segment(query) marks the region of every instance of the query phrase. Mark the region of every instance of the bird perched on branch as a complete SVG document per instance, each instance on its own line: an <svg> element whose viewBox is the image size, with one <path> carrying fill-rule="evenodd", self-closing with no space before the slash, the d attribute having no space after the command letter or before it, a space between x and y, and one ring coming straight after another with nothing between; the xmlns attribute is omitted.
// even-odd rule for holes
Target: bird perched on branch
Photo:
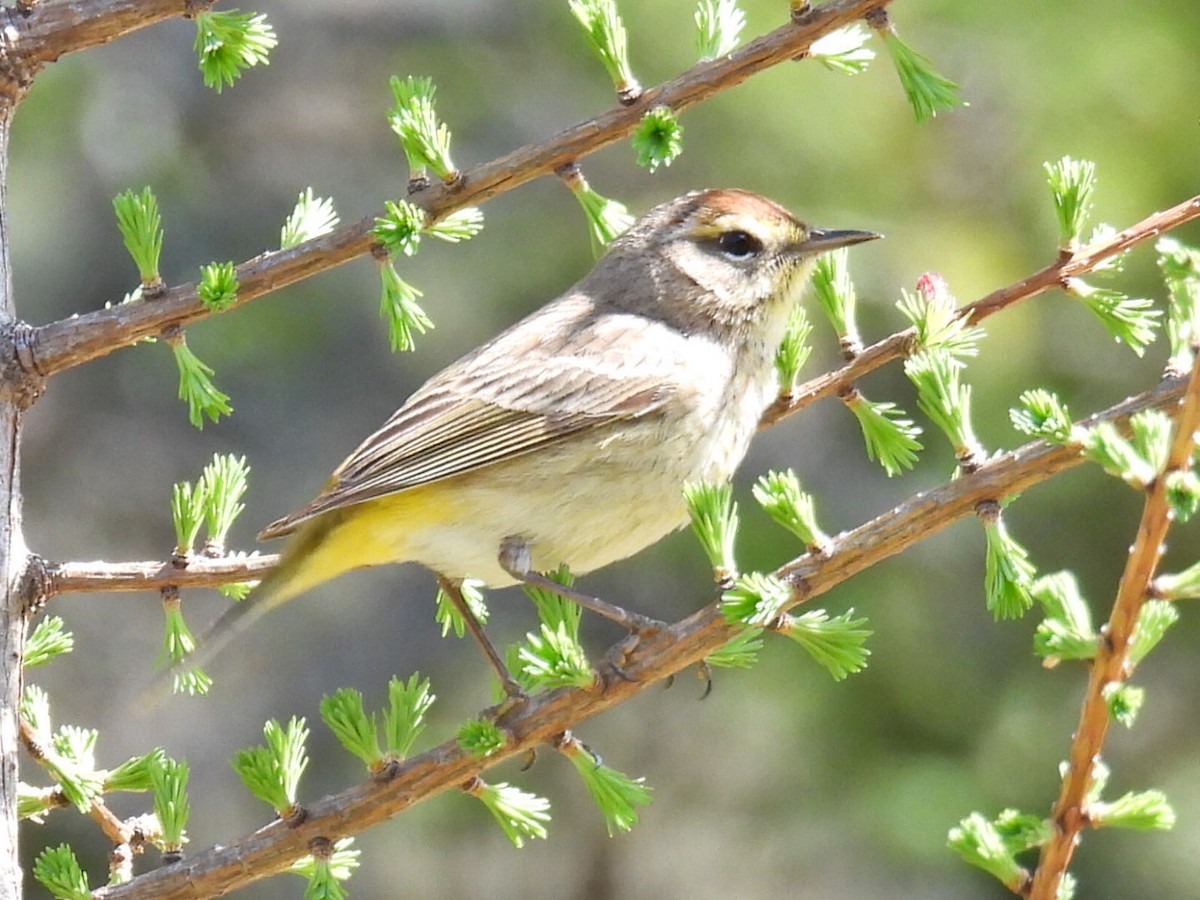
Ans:
<svg viewBox="0 0 1200 900"><path fill-rule="evenodd" d="M521 582L544 585L637 631L652 620L555 584L538 573L565 563L580 574L635 553L688 522L682 487L686 481L726 481L743 459L764 410L776 394L775 353L817 254L880 237L869 231L830 231L809 226L769 199L739 189L695 191L656 207L614 242L590 272L560 296L429 379L388 421L353 451L309 504L265 527L260 538L289 537L279 564L250 595L220 618L197 653L207 659L236 631L309 588L353 568L412 560L432 569L460 608L510 690L514 685L462 600L460 586L468 576L496 587Z"/></svg>

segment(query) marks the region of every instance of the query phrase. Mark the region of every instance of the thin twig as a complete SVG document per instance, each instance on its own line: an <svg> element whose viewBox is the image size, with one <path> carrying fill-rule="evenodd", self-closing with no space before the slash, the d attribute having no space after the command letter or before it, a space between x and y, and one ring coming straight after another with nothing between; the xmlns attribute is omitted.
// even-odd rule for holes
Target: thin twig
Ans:
<svg viewBox="0 0 1200 900"><path fill-rule="evenodd" d="M110 810L100 797L93 799L89 808L89 814L99 825L104 834L115 844L127 843L133 838L133 829L124 822ZM47 750L42 744L30 723L22 716L19 721L19 735L30 757L43 766L46 762ZM63 807L72 805L60 787L59 794L55 799L56 804Z"/></svg>
<svg viewBox="0 0 1200 900"><path fill-rule="evenodd" d="M1028 896L1033 900L1053 900L1079 841L1080 832L1090 824L1087 798L1110 722L1104 691L1109 684L1126 680L1132 674L1133 664L1128 658L1129 644L1164 548L1166 535L1172 519L1167 492L1168 473L1189 468L1200 416L1200 352L1197 352L1183 397L1177 404L1175 433L1166 466L1150 487L1136 535L1096 659L1092 663L1087 689L1068 759L1068 766L1052 816L1055 832L1043 848Z"/></svg>
<svg viewBox="0 0 1200 900"><path fill-rule="evenodd" d="M1060 257L1048 266L1018 281L991 293L959 310L959 317L976 322L1046 290L1060 285L1068 278L1085 274L1107 259L1200 216L1200 194L1170 208L1150 215L1108 239L1097 242ZM810 380L773 404L764 415L759 427L767 427L823 397L831 395L890 361L906 356L915 338L915 328L911 328L890 335L858 353L852 362Z"/></svg>
<svg viewBox="0 0 1200 900"><path fill-rule="evenodd" d="M524 754L584 720L627 700L656 682L700 662L734 636L738 627L727 623L715 604L711 604L628 649L619 645L609 650L609 658L621 658L620 673L607 665L592 685L581 688L560 688L536 695L498 720L510 738L503 749L484 759L471 756L452 739L396 766L391 781L371 780L307 806L308 818L298 827L276 822L242 838L140 876L125 885L102 888L94 896L99 900L191 900L223 893L280 871L306 852L309 842L318 836L333 839L363 831L444 790L453 789L504 760ZM979 501L1021 491L1083 461L1077 450L1036 441L995 458L976 471L913 498L881 516L835 539L830 555L803 556L776 571L796 588L792 605L808 600L964 517L973 515ZM1089 419L1087 425L1103 419L1121 421L1139 410L1177 406L1185 386L1176 378Z"/></svg>
<svg viewBox="0 0 1200 900"><path fill-rule="evenodd" d="M278 563L278 554L248 556L241 554L219 557L195 556L181 562L142 561L118 563L94 562L71 562L43 564L40 582L44 596L73 592L101 592L157 590L167 587L187 588L214 587L234 582L260 579Z"/></svg>
<svg viewBox="0 0 1200 900"><path fill-rule="evenodd" d="M718 59L698 63L674 79L645 91L633 105L614 107L543 142L534 143L463 173L452 185L435 184L408 197L421 206L435 219L463 207L479 204L630 135L648 109L664 104L679 113L763 70L801 55L820 36L863 17L869 10L885 6L893 0L832 0L813 8L798 24L787 24ZM47 377L176 326L206 318L213 312L198 300L195 283L173 287L155 301L120 304L33 328L23 339L21 359L11 341L0 343L0 373L11 394L23 380ZM369 252L373 242L371 232L376 218L373 214L330 234L287 249L262 254L237 266L239 305Z"/></svg>

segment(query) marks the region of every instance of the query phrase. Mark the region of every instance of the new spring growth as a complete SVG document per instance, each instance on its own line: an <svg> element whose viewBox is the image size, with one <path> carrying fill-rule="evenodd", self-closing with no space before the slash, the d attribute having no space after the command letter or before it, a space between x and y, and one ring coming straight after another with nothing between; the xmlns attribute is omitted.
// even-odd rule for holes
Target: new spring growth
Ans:
<svg viewBox="0 0 1200 900"><path fill-rule="evenodd" d="M576 637L570 633L565 622L553 627L543 622L538 633L527 633L525 641L517 650L518 664L516 668L522 687L529 691L564 686L587 686L596 679L582 646Z"/></svg>
<svg viewBox="0 0 1200 900"><path fill-rule="evenodd" d="M1167 499L1173 513L1179 522L1187 522L1200 511L1200 474L1194 465L1191 469L1170 471L1166 475Z"/></svg>
<svg viewBox="0 0 1200 900"><path fill-rule="evenodd" d="M401 278L390 259L385 256L377 258L381 281L380 315L388 325L389 343L393 351L412 351L415 347L415 335L425 333L434 327L432 321L416 301L422 295L421 291Z"/></svg>
<svg viewBox="0 0 1200 900"><path fill-rule="evenodd" d="M1019 618L1030 608L1033 602L1031 588L1036 572L1027 552L1009 533L1001 515L1000 503L983 503L977 511L984 528L986 544L985 563L985 597L987 607L997 620Z"/></svg>
<svg viewBox="0 0 1200 900"><path fill-rule="evenodd" d="M893 403L871 403L855 388L849 388L839 395L859 421L869 458L879 461L890 477L914 465L921 446L916 437L921 431ZM843 356L850 360L863 349L855 321L856 292L848 270L846 249L840 249L817 257L812 276L813 293L837 334Z"/></svg>
<svg viewBox="0 0 1200 900"><path fill-rule="evenodd" d="M852 609L833 618L825 610L811 610L799 616L784 615L778 618L772 628L802 646L816 662L828 670L834 679L839 681L865 668L870 651L863 644L874 632L863 627L868 623L866 618L854 618Z"/></svg>
<svg viewBox="0 0 1200 900"><path fill-rule="evenodd" d="M862 343L855 320L856 306L856 292L849 274L847 249L843 248L818 256L815 262L811 279L813 294L836 332L844 356L850 358L862 350Z"/></svg>
<svg viewBox="0 0 1200 900"><path fill-rule="evenodd" d="M151 767L154 798L154 811L161 829L160 839L165 862L173 862L181 857L183 845L186 841L185 831L190 812L190 805L186 790L189 776L188 766L185 761L165 757L160 764Z"/></svg>
<svg viewBox="0 0 1200 900"><path fill-rule="evenodd" d="M668 106L658 106L647 111L632 135L631 142L636 154L637 164L653 173L660 166L668 166L682 153L682 142L683 130L674 112Z"/></svg>
<svg viewBox="0 0 1200 900"><path fill-rule="evenodd" d="M1167 414L1159 410L1146 410L1131 417L1129 422L1132 444L1138 454L1156 474L1162 472L1167 465L1174 426Z"/></svg>
<svg viewBox="0 0 1200 900"><path fill-rule="evenodd" d="M360 759L372 774L382 770L385 762L379 742L376 715L366 713L362 694L358 690L346 687L324 696L319 705L319 715L345 749Z"/></svg>
<svg viewBox="0 0 1200 900"><path fill-rule="evenodd" d="M72 633L65 630L63 619L58 616L49 616L40 620L27 638L22 662L25 668L39 667L47 664L60 654L71 652L75 646Z"/></svg>
<svg viewBox="0 0 1200 900"><path fill-rule="evenodd" d="M430 692L430 682L415 673L406 681L394 676L389 682L388 705L380 715L365 712L362 694L353 688L343 688L323 698L319 707L322 719L346 749L362 760L372 774L380 773L389 764L406 758L417 738L425 728L425 717L436 697ZM380 717L382 721L382 748L378 724Z"/></svg>
<svg viewBox="0 0 1200 900"><path fill-rule="evenodd" d="M237 302L237 293L239 284L234 263L230 261L222 263L213 262L200 267L200 277L197 288L197 296L210 311L217 312L223 311Z"/></svg>
<svg viewBox="0 0 1200 900"><path fill-rule="evenodd" d="M1154 341L1160 323L1161 311L1153 308L1153 301L1143 298L1132 298L1119 291L1094 286L1079 278L1069 277L1063 283L1064 290L1077 299L1098 319L1115 340L1124 343L1140 357L1148 345Z"/></svg>
<svg viewBox="0 0 1200 900"><path fill-rule="evenodd" d="M33 868L34 877L58 900L89 900L93 896L85 875L69 844L64 843L54 847L45 849L38 855Z"/></svg>
<svg viewBox="0 0 1200 900"><path fill-rule="evenodd" d="M44 748L50 746L52 735L52 725L49 706L49 699L44 689L36 685L27 685L22 692L19 712L22 720L27 724L34 735L36 742Z"/></svg>
<svg viewBox="0 0 1200 900"><path fill-rule="evenodd" d="M82 813L87 813L96 799L104 792L107 772L97 769L95 759L95 744L99 734L95 730L66 725L53 733L48 696L40 687L31 684L23 691L20 707L21 719L33 734L36 747L35 758L59 786L62 796Z"/></svg>
<svg viewBox="0 0 1200 900"><path fill-rule="evenodd" d="M476 719L467 721L460 726L456 735L456 739L460 747L467 752L478 757L486 757L504 748L507 741L503 731L492 721L488 719Z"/></svg>
<svg viewBox="0 0 1200 900"><path fill-rule="evenodd" d="M827 553L831 544L830 537L816 524L815 503L811 495L802 491L799 481L793 470L789 469L781 473L772 471L759 478L752 490L754 498L774 520L800 538L808 550L821 554Z"/></svg>
<svg viewBox="0 0 1200 900"><path fill-rule="evenodd" d="M909 358L904 365L905 374L917 389L918 406L947 437L963 470L970 471L979 466L986 457L986 452L974 434L971 422L971 387L961 382L962 364L955 359L947 349L924 350Z"/></svg>
<svg viewBox="0 0 1200 900"><path fill-rule="evenodd" d="M1071 253L1079 244L1079 240L1091 211L1095 182L1095 162L1088 160L1075 160L1066 155L1056 162L1043 163L1052 197L1059 231L1059 249L1064 253Z"/></svg>
<svg viewBox="0 0 1200 900"><path fill-rule="evenodd" d="M1159 266L1168 290L1168 306L1167 333L1170 351L1167 367L1167 372L1181 375L1190 369L1193 355L1200 344L1200 251L1183 244L1172 237L1162 237L1155 244Z"/></svg>
<svg viewBox="0 0 1200 900"><path fill-rule="evenodd" d="M211 679L203 670L193 667L179 668L178 664L196 649L197 643L193 633L184 619L178 589L166 588L160 591L164 616L164 631L161 648L156 664L172 666L172 694L205 695L212 685Z"/></svg>
<svg viewBox="0 0 1200 900"><path fill-rule="evenodd" d="M577 604L537 585L524 585L523 590L535 605L541 624L538 633L527 633L525 641L510 650L512 669L524 688L529 691L566 685L584 686L591 683L595 677L579 637L581 610ZM575 579L565 565L553 572L545 573L547 577L569 588Z"/></svg>
<svg viewBox="0 0 1200 900"><path fill-rule="evenodd" d="M650 789L643 778L634 779L600 762L599 758L577 739L567 733L555 746L571 761L604 818L609 837L620 831L629 831L639 820L637 807L648 805L651 801Z"/></svg>
<svg viewBox="0 0 1200 900"><path fill-rule="evenodd" d="M390 345L393 351L409 351L415 348L414 334L422 334L433 327L432 321L416 301L422 295L419 290L402 279L394 267L394 257L398 252L411 257L417 252L422 234L427 234L449 243L457 243L468 239L479 233L483 226L482 212L474 207L459 209L440 220L431 223L424 208L405 200L385 202L385 215L377 218L372 233L379 243L374 252L381 276L380 314L388 324Z"/></svg>
<svg viewBox="0 0 1200 900"><path fill-rule="evenodd" d="M186 694L190 696L202 696L207 694L210 690L213 682L211 677L202 669L195 667L190 667L172 671L172 694Z"/></svg>
<svg viewBox="0 0 1200 900"><path fill-rule="evenodd" d="M905 43L899 36L886 10L877 8L866 15L867 22L880 36L891 59L903 89L918 122L924 122L941 111L968 104L958 96L958 85L935 70L930 59Z"/></svg>
<svg viewBox="0 0 1200 900"><path fill-rule="evenodd" d="M452 629L456 637L461 638L466 634L466 622L458 608L444 590L439 587L435 601L435 618L442 628L442 636L446 637ZM484 582L468 578L463 581L459 588L462 597L470 611L481 624L486 624L489 613L481 589Z"/></svg>
<svg viewBox="0 0 1200 900"><path fill-rule="evenodd" d="M61 795L57 787L46 787L38 788L19 781L17 789L17 812L19 820L29 819L37 824L43 824L45 814L61 806Z"/></svg>
<svg viewBox="0 0 1200 900"><path fill-rule="evenodd" d="M324 839L317 839L309 845L315 850L291 864L287 871L305 878L308 883L304 895L306 900L345 900L347 894L340 883L349 879L360 864L361 851L352 847L354 837L346 837L332 843ZM318 846L322 852L315 852Z"/></svg>
<svg viewBox="0 0 1200 900"><path fill-rule="evenodd" d="M206 526L207 534L204 551L212 556L223 553L228 531L245 507L241 501L248 487L249 467L244 456L214 454L212 461L206 465L196 483L180 482L173 486L171 508L176 537L176 556L185 557L191 553L198 537L201 525Z"/></svg>
<svg viewBox="0 0 1200 900"><path fill-rule="evenodd" d="M206 493L206 486L202 480L198 480L194 485L187 481L174 484L171 503L172 516L176 537L175 556L182 558L188 556L192 551L205 517Z"/></svg>
<svg viewBox="0 0 1200 900"><path fill-rule="evenodd" d="M451 159L449 150L451 135L446 124L438 120L434 101L436 92L431 78L409 76L403 79L393 75L389 82L395 103L388 113L389 124L400 140L410 168L410 187L421 185L426 180L426 169L430 169L444 182L452 182L458 179L460 174Z"/></svg>
<svg viewBox="0 0 1200 900"><path fill-rule="evenodd" d="M947 845L960 854L964 861L991 874L1009 889L1019 893L1029 874L1015 860L1016 853L1028 848L1023 846L1015 847L1003 837L997 825L977 812L973 812L948 832Z"/></svg>
<svg viewBox="0 0 1200 900"><path fill-rule="evenodd" d="M205 555L223 555L229 530L245 507L241 501L247 491L249 470L245 457L235 457L231 454L217 454L205 468L200 478L205 498L204 508L207 537L204 548Z"/></svg>
<svg viewBox="0 0 1200 900"><path fill-rule="evenodd" d="M1088 805L1088 815L1093 825L1126 828L1138 830L1171 830L1176 822L1176 814L1163 793L1157 789L1140 792L1130 792L1111 802L1096 801Z"/></svg>
<svg viewBox="0 0 1200 900"><path fill-rule="evenodd" d="M412 351L415 347L415 334L423 334L433 327L433 322L417 302L422 292L401 278L395 268L394 257L398 252L411 257L417 252L422 234L428 234L453 244L468 239L483 229L482 211L472 207L460 209L437 222L429 222L427 212L418 205L402 200L385 202L385 215L377 218L372 233L382 247L376 249L375 255L381 279L380 315L388 323L389 341L392 351Z"/></svg>
<svg viewBox="0 0 1200 900"><path fill-rule="evenodd" d="M269 53L278 43L276 34L266 20L266 15L237 11L213 11L205 10L195 14L197 32L194 45L204 84L220 93L224 87L232 85L241 75L243 70L256 65L268 63Z"/></svg>
<svg viewBox="0 0 1200 900"><path fill-rule="evenodd" d="M1076 276L1063 281L1063 289L1079 300L1096 316L1115 339L1128 345L1139 357L1154 339L1161 314L1148 299L1131 298L1116 290L1097 287ZM1077 250L1091 211L1096 179L1095 163L1066 156L1056 162L1044 164L1058 225L1060 254L1069 255ZM1119 261L1095 268L1096 273L1119 271L1121 265ZM1092 238L1104 233L1100 228Z"/></svg>
<svg viewBox="0 0 1200 900"><path fill-rule="evenodd" d="M895 305L915 327L917 350L943 350L957 360L977 356L979 342L985 333L981 327L970 325L966 318L959 315L957 302L944 279L939 274L930 272L919 276L915 292L902 291L902 297Z"/></svg>
<svg viewBox="0 0 1200 900"><path fill-rule="evenodd" d="M558 169L556 173L574 195L583 209L588 226L593 255L598 258L602 255L607 244L624 232L634 221L634 217L628 214L626 207L618 201L603 197L591 188L577 165L572 163Z"/></svg>
<svg viewBox="0 0 1200 900"><path fill-rule="evenodd" d="M909 419L904 411L891 402L870 402L856 388L841 397L846 405L858 420L869 459L878 461L889 477L900 474L903 470L912 468L922 447L918 437L923 430Z"/></svg>
<svg viewBox="0 0 1200 900"><path fill-rule="evenodd" d="M726 483L693 482L685 485L683 491L693 530L699 539L712 568L715 582L722 585L728 584L738 573L734 546L739 522L736 503L732 500L732 484Z"/></svg>
<svg viewBox="0 0 1200 900"><path fill-rule="evenodd" d="M546 823L551 820L549 800L505 783L491 785L474 776L463 788L464 792L482 802L509 839L517 849L522 849L528 839L545 839L547 835Z"/></svg>
<svg viewBox="0 0 1200 900"><path fill-rule="evenodd" d="M469 239L479 233L483 226L483 214L478 208L468 207L456 210L437 222L430 222L427 212L416 204L403 199L396 201L385 201L385 215L377 218L371 234L386 248L390 255L400 252L413 257L419 248L421 235L428 234L450 243L457 243Z"/></svg>
<svg viewBox="0 0 1200 900"><path fill-rule="evenodd" d="M298 196L297 203L281 229L280 248L287 249L328 234L336 228L340 221L330 198L314 197L313 188L309 187Z"/></svg>
<svg viewBox="0 0 1200 900"><path fill-rule="evenodd" d="M426 727L425 719L437 696L432 693L429 679L422 679L414 672L406 681L395 676L389 681L388 694L388 707L383 711L382 718L385 751L390 758L401 760L409 755L416 740Z"/></svg>
<svg viewBox="0 0 1200 900"><path fill-rule="evenodd" d="M797 384L799 374L810 356L811 348L808 342L812 328L804 305L795 305L790 311L783 338L776 352L775 365L780 387L780 395L786 398L792 396Z"/></svg>
<svg viewBox="0 0 1200 900"><path fill-rule="evenodd" d="M570 0L570 10L583 27L586 41L602 63L613 82L620 102L624 105L632 104L641 94L641 86L633 74L628 55L627 34L617 9L615 0Z"/></svg>
<svg viewBox="0 0 1200 900"><path fill-rule="evenodd" d="M746 628L703 660L709 667L750 669L754 666L763 647L762 628Z"/></svg>
<svg viewBox="0 0 1200 900"><path fill-rule="evenodd" d="M1128 728L1132 727L1145 700L1145 690L1139 686L1132 685L1126 682L1117 681L1106 684L1102 689L1101 694L1106 703L1109 717Z"/></svg>
<svg viewBox="0 0 1200 900"><path fill-rule="evenodd" d="M853 610L832 618L823 610L813 610L797 617L785 614L784 610L793 597L792 587L774 576L758 573L749 573L738 578L736 584L722 596L721 610L728 622L739 622L757 628L769 627L790 638L800 645L838 681L865 667L869 651L862 645L872 632L864 627L867 619L853 617Z"/></svg>
<svg viewBox="0 0 1200 900"><path fill-rule="evenodd" d="M1074 575L1066 571L1041 576L1030 586L1030 594L1039 602L1046 617L1037 627L1034 638L1034 651L1041 656L1046 667L1052 667L1062 660L1093 658L1100 648L1100 637L1093 625L1089 604L1081 593Z"/></svg>
<svg viewBox="0 0 1200 900"><path fill-rule="evenodd" d="M1143 490L1152 483L1158 473L1156 467L1140 453L1136 447L1120 433L1112 422L1101 422L1095 426L1082 431L1080 441L1084 456L1097 463L1109 474L1122 479L1135 489Z"/></svg>
<svg viewBox="0 0 1200 900"><path fill-rule="evenodd" d="M194 427L202 429L206 417L216 424L223 415L229 415L233 412L229 396L220 391L212 382L213 369L198 358L188 345L182 331L174 330L167 334L166 338L171 347L179 374L178 398L187 403L189 420Z"/></svg>
<svg viewBox="0 0 1200 900"><path fill-rule="evenodd" d="M721 611L727 621L761 628L770 627L783 613L787 605L793 598L793 590L789 584L770 574L751 572L737 577L733 586L723 593L720 604Z"/></svg>
<svg viewBox="0 0 1200 900"><path fill-rule="evenodd" d="M103 776L96 768L95 749L99 731L70 725L62 725L51 740L52 754L57 763L53 768L66 796L76 805L80 812L86 812L103 791Z"/></svg>
<svg viewBox="0 0 1200 900"><path fill-rule="evenodd" d="M697 29L697 49L701 60L707 60L726 55L737 47L745 22L745 17L736 0L700 0L694 18Z"/></svg>
<svg viewBox="0 0 1200 900"><path fill-rule="evenodd" d="M522 590L534 605L541 622L553 628L563 625L571 636L577 639L581 616L581 610L578 604L546 588L531 584L523 584ZM568 566L564 563L556 571L543 573L546 577L559 584L569 588L573 586L575 579Z"/></svg>
<svg viewBox="0 0 1200 900"><path fill-rule="evenodd" d="M1150 600L1143 605L1139 611L1137 620L1129 641L1127 656L1127 664L1131 669L1143 660L1148 653L1161 641L1168 629L1179 620L1179 612L1172 603L1161 600Z"/></svg>
<svg viewBox="0 0 1200 900"><path fill-rule="evenodd" d="M102 773L105 792L121 791L138 792L152 790L153 786L152 769L166 759L165 752L160 748L155 748L140 757L132 757L114 769Z"/></svg>
<svg viewBox="0 0 1200 900"><path fill-rule="evenodd" d="M1075 429L1067 407L1055 394L1039 388L1025 391L1018 398L1021 406L1009 410L1010 421L1015 429L1032 437L1039 437L1059 445L1082 440L1083 429Z"/></svg>
<svg viewBox="0 0 1200 900"><path fill-rule="evenodd" d="M263 729L265 744L238 751L232 764L246 786L256 797L270 805L281 818L288 818L297 812L296 798L299 781L308 764L308 759L305 744L309 734L303 718L292 717L285 729L276 719L268 720Z"/></svg>
<svg viewBox="0 0 1200 900"><path fill-rule="evenodd" d="M421 234L426 222L426 213L423 208L406 200L385 201L385 215L377 218L371 234L385 247L389 254L401 252L407 256L413 256L418 251Z"/></svg>
<svg viewBox="0 0 1200 900"><path fill-rule="evenodd" d="M137 195L130 189L114 197L113 204L119 230L126 248L137 266L144 296L161 290L163 285L159 270L159 262L162 248L163 232L156 198L148 185Z"/></svg>
<svg viewBox="0 0 1200 900"><path fill-rule="evenodd" d="M1200 560L1186 569L1178 573L1158 576L1155 580L1153 588L1154 596L1169 600L1200 599Z"/></svg>
<svg viewBox="0 0 1200 900"><path fill-rule="evenodd" d="M875 56L874 51L864 45L870 37L870 33L860 25L856 24L830 32L812 43L807 54L830 70L839 74L856 75L865 71Z"/></svg>

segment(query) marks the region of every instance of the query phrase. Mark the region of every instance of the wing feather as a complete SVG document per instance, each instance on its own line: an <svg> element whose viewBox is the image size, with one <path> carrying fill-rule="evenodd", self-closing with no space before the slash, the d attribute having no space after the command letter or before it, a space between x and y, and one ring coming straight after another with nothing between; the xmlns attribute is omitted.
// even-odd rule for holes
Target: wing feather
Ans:
<svg viewBox="0 0 1200 900"><path fill-rule="evenodd" d="M552 445L582 431L653 414L679 389L677 359L683 335L644 319L618 315L590 317L590 305L576 299L541 313L589 315L588 320L556 332L569 340L544 341L545 333L556 334L553 321L530 324L530 318L435 376L337 468L323 491L307 506L267 526L259 537L286 535L304 522L322 513L462 474ZM625 354L615 354L611 345L614 329L621 331ZM604 355L596 356L597 344L606 344Z"/></svg>

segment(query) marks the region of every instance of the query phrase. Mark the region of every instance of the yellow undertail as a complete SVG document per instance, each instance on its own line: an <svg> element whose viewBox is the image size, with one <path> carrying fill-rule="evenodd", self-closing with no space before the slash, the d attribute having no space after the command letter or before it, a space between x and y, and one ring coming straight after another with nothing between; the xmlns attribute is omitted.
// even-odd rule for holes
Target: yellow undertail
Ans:
<svg viewBox="0 0 1200 900"><path fill-rule="evenodd" d="M231 606L201 640L196 650L188 658L186 665L203 666L215 656L236 636L268 612L321 583L355 568L410 560L403 535L414 527L431 527L454 516L453 487L447 482L438 482L341 509L331 510L300 526L288 539L278 564L245 599Z"/></svg>

